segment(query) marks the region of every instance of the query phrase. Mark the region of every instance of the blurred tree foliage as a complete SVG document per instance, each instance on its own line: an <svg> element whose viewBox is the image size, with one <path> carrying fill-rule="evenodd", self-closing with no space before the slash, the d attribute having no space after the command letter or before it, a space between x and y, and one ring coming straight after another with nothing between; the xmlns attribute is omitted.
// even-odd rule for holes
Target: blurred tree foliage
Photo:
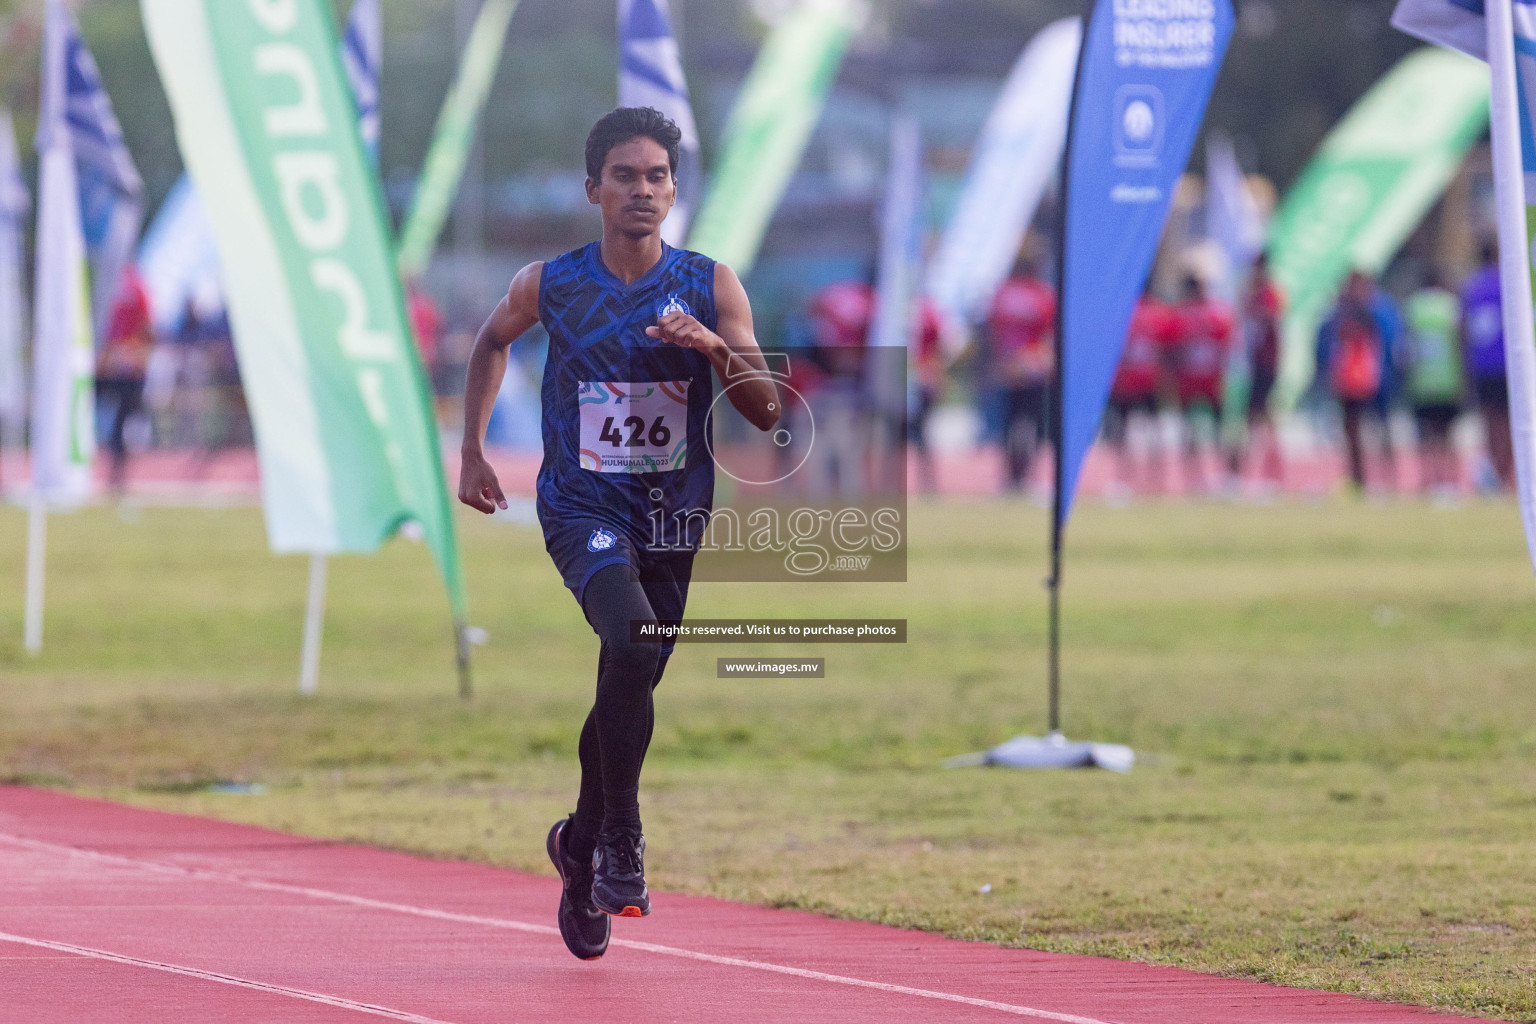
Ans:
<svg viewBox="0 0 1536 1024"><path fill-rule="evenodd" d="M1387 68L1416 44L1387 26L1394 0L1237 0L1240 24L1207 121L1235 138L1247 169L1268 174L1284 187L1304 164L1331 125ZM485 122L486 170L491 181L515 173L577 168L584 129L614 100L614 0L521 0ZM869 15L840 81L841 88L888 97L896 84L929 78L1002 78L1034 32L1051 20L1085 10L1077 0L869 0ZM452 71L455 51L454 0L384 0L386 39L383 168L387 180L409 181L417 171ZM155 204L180 171L169 112L145 41L136 0L77 0L80 20ZM707 150L719 133L731 92L742 78L769 19L792 0L672 0ZM16 112L18 130L25 138L33 131L36 101L38 25L43 0L0 0L0 91ZM331 0L341 18L348 0Z"/></svg>
<svg viewBox="0 0 1536 1024"><path fill-rule="evenodd" d="M1267 174L1283 187L1290 183L1334 124L1394 63L1422 44L1390 27L1389 18L1397 0L1246 0L1240 4L1240 24L1211 103L1206 126L1220 128L1239 141L1247 169Z"/></svg>

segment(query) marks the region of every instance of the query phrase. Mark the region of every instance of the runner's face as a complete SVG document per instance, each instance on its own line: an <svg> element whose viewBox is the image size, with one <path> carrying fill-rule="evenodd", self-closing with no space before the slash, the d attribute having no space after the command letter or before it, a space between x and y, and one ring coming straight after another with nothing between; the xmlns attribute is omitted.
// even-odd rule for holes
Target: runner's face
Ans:
<svg viewBox="0 0 1536 1024"><path fill-rule="evenodd" d="M605 227L614 227L635 239L656 233L676 200L676 187L665 148L649 137L638 137L614 146L608 153L598 182L588 179L586 185L589 202L600 206Z"/></svg>

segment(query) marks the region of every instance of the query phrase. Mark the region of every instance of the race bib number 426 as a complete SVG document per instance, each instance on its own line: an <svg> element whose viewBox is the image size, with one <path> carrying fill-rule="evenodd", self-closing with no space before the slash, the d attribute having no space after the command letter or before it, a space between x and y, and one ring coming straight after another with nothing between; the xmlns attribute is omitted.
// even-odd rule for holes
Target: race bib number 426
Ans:
<svg viewBox="0 0 1536 1024"><path fill-rule="evenodd" d="M583 470L606 473L647 473L675 471L685 468L688 431L688 392L690 381L648 382L581 382L577 393L580 424L580 465Z"/></svg>

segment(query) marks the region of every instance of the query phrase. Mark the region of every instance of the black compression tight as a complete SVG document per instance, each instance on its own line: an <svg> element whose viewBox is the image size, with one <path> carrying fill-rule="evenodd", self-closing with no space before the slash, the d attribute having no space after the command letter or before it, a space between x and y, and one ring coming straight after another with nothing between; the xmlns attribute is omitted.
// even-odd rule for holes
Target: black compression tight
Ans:
<svg viewBox="0 0 1536 1024"><path fill-rule="evenodd" d="M630 621L654 621L655 615L634 570L623 563L600 569L587 583L581 607L601 642L595 702L584 723L579 742L581 784L568 846L574 856L588 858L599 830L640 827L638 788L641 768L655 726L652 692L661 679L667 660L656 643L633 643L630 639Z"/></svg>

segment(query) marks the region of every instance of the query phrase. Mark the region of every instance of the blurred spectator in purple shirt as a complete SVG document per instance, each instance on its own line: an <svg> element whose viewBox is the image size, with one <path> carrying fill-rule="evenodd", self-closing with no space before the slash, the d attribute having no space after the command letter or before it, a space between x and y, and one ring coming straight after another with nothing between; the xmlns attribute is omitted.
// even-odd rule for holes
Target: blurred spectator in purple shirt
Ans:
<svg viewBox="0 0 1536 1024"><path fill-rule="evenodd" d="M1514 460L1509 419L1509 399L1505 363L1500 281L1496 246L1491 241L1483 246L1482 265L1463 285L1461 296L1461 329L1466 370L1473 396L1484 420L1489 457L1502 488L1509 489L1514 486Z"/></svg>

